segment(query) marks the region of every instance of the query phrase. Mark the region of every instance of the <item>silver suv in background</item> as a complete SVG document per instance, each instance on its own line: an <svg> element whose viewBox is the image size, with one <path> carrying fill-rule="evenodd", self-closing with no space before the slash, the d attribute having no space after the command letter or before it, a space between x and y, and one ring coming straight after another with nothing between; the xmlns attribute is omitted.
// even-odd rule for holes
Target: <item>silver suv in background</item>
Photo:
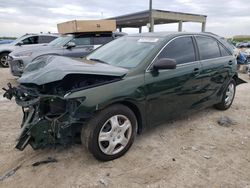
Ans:
<svg viewBox="0 0 250 188"><path fill-rule="evenodd" d="M8 63L9 63L12 75L17 76L21 76L25 67L31 62L36 59L40 58L41 56L48 55L57 55L70 57L75 58L80 58L85 56L100 46L126 34L118 32L117 33L107 32L101 33L83 33L71 34L63 35L55 40L46 45L39 46L35 47L28 47L21 49L16 50L9 54Z"/></svg>
<svg viewBox="0 0 250 188"><path fill-rule="evenodd" d="M26 34L19 38L18 38L10 43L0 45L0 66L4 67L8 67L9 66L7 61L8 55L8 54L17 49L23 49L24 46L31 46L40 44L44 44L48 43L52 41L58 37L58 36L59 35L47 33L49 34Z"/></svg>

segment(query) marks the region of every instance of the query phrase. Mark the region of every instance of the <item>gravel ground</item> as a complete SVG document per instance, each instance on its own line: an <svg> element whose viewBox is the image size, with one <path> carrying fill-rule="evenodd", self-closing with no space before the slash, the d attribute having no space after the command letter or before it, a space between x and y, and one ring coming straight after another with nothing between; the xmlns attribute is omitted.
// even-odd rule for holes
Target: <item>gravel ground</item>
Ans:
<svg viewBox="0 0 250 188"><path fill-rule="evenodd" d="M48 149L35 151L29 146L22 152L14 149L17 137L20 130L20 124L22 116L21 109L16 105L14 101L8 101L2 98L2 90L0 93L0 176L4 175L8 171L21 165L16 173L0 182L0 186L5 188L12 187L26 188L33 187L70 187L74 188L85 187L188 187L234 187L250 188L250 83L237 86L237 92L235 100L231 108L226 111L219 111L212 108L205 109L187 117L184 117L167 124L159 126L137 137L134 144L125 156L113 161L107 162L100 162L96 160L80 145L74 145L67 148ZM9 70L0 68L0 88L6 85L7 82L16 83L16 80L9 74ZM229 117L238 123L227 128L217 124L217 120L224 115ZM55 157L59 162L41 165L36 167L32 166L33 163L47 158L48 157ZM249 82L247 75L240 76Z"/></svg>

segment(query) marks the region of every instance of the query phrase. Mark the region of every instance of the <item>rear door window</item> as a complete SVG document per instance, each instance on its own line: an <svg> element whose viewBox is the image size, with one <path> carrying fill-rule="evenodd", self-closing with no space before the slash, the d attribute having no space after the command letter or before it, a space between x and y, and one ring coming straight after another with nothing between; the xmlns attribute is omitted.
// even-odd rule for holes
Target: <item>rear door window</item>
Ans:
<svg viewBox="0 0 250 188"><path fill-rule="evenodd" d="M182 64L195 61L195 52L192 38L190 37L192 36L188 36L186 37L180 37L175 39L167 45L159 55L158 58L168 58L176 60L177 64Z"/></svg>
<svg viewBox="0 0 250 188"><path fill-rule="evenodd" d="M210 37L200 36L196 36L196 39L200 55L201 60L211 59L220 57L220 50L218 44L216 40Z"/></svg>
<svg viewBox="0 0 250 188"><path fill-rule="evenodd" d="M93 37L93 44L96 45L102 45L107 43L113 40L113 38L111 36L107 37L109 36L105 37L101 36L100 37L96 36L98 37Z"/></svg>
<svg viewBox="0 0 250 188"><path fill-rule="evenodd" d="M52 36L39 36L39 44L44 43L48 43L52 41L58 37Z"/></svg>

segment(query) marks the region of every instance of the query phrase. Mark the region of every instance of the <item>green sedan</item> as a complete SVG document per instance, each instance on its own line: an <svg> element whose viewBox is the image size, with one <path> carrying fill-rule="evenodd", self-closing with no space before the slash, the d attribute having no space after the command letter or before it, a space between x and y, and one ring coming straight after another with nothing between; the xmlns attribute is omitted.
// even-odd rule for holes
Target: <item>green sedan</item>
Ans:
<svg viewBox="0 0 250 188"><path fill-rule="evenodd" d="M16 103L22 107L24 115L21 127L21 133L15 148L22 150L29 144L35 149L58 145L65 145L77 142L83 143L98 160L106 161L115 159L125 154L132 145L136 135L147 129L177 117L182 113L193 112L210 106L214 106L222 111L229 108L234 100L236 85L238 79L236 71L236 60L230 45L226 41L215 35L206 33L163 33L147 33L124 36L101 47L93 52L84 59L77 60L59 56L43 56L37 59L26 67L17 87L13 87L9 84L4 96L10 99L15 96Z"/></svg>

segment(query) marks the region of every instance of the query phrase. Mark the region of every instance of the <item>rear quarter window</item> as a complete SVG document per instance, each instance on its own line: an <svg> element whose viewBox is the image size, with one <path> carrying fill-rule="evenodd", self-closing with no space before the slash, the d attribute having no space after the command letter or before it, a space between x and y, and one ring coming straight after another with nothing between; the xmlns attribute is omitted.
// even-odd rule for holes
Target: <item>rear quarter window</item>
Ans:
<svg viewBox="0 0 250 188"><path fill-rule="evenodd" d="M219 46L221 54L222 57L227 56L233 55L229 53L227 49L226 51L226 48L220 44L219 45Z"/></svg>

